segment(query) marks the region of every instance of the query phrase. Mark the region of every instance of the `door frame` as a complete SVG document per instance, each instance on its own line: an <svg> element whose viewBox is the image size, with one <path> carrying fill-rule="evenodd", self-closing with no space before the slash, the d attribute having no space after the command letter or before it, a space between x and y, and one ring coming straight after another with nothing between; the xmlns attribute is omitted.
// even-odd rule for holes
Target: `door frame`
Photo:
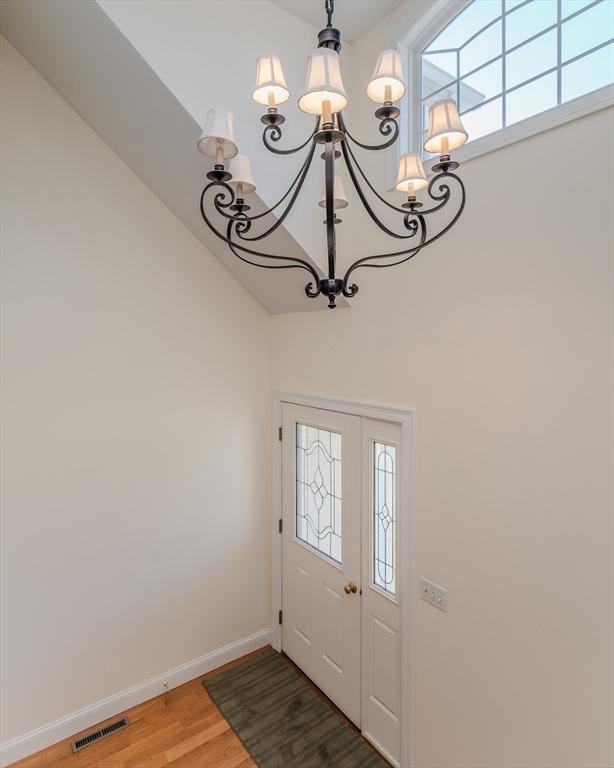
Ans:
<svg viewBox="0 0 614 768"><path fill-rule="evenodd" d="M275 390L273 395L272 424L272 597L272 647L281 652L281 627L278 618L281 607L282 572L282 538L279 531L279 520L282 516L282 454L279 436L282 414L282 403L311 407L397 423L401 428L401 451L405 458L400 469L401 488L399 513L403 521L400 528L399 547L399 556L403 564L400 575L401 647L401 766L409 768L413 765L412 753L413 673L413 651L412 632L414 569L413 546L413 498L414 452L413 448L415 408L390 407Z"/></svg>

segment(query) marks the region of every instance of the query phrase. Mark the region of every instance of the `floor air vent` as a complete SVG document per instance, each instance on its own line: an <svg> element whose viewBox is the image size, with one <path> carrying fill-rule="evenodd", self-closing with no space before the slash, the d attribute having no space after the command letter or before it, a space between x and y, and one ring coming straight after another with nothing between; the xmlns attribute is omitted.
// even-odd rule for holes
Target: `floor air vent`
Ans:
<svg viewBox="0 0 614 768"><path fill-rule="evenodd" d="M72 751L76 752L90 745L111 734L128 726L129 722L127 718L124 717L105 726L91 733L72 742Z"/></svg>

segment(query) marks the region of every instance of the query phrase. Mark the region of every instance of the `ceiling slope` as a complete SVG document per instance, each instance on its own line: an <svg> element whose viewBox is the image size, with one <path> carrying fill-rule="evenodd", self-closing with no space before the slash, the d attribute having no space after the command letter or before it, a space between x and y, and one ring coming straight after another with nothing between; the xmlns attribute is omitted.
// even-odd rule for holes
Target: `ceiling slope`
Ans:
<svg viewBox="0 0 614 768"><path fill-rule="evenodd" d="M206 163L194 145L200 131L199 125L94 0L22 0L1 3L1 32L117 154L220 261L270 314L326 309L326 301L308 299L303 293L310 276L302 270L265 270L243 264L208 230L200 217L198 202L205 180ZM281 225L270 239L270 250L275 253L297 256L317 266L289 231ZM249 199L255 211L264 209L264 202L255 195ZM342 299L339 306L349 305Z"/></svg>

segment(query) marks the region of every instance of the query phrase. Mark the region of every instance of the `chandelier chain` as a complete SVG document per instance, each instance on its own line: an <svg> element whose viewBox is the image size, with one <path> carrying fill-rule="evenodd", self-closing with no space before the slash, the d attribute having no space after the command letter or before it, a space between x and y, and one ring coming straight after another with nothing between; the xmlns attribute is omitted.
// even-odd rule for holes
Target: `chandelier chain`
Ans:
<svg viewBox="0 0 614 768"><path fill-rule="evenodd" d="M332 17L334 10L334 0L325 0L325 9L327 16L327 27L332 27Z"/></svg>

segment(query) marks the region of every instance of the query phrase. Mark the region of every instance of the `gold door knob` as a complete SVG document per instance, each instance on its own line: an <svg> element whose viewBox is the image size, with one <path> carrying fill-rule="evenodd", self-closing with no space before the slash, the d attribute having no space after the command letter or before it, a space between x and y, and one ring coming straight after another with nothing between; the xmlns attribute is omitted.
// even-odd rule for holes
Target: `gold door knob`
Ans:
<svg viewBox="0 0 614 768"><path fill-rule="evenodd" d="M358 590L358 588L357 584L353 581L349 581L344 587L344 590L347 595L351 594L351 593L355 594Z"/></svg>

